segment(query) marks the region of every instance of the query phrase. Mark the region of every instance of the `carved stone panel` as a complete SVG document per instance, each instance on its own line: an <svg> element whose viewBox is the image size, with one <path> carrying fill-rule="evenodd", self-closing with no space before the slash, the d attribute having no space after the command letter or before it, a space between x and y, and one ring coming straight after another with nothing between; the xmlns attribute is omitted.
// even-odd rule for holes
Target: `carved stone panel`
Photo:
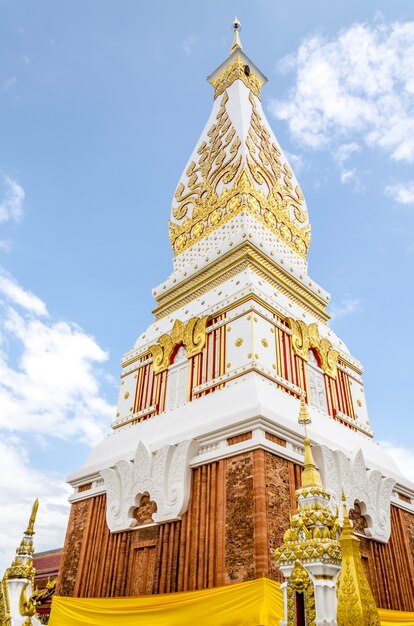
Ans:
<svg viewBox="0 0 414 626"><path fill-rule="evenodd" d="M394 479L385 477L377 470L367 469L361 448L354 452L349 459L342 451L333 451L325 446L315 446L313 450L315 459L319 469L324 485L331 493L331 504L334 509L338 506L340 517L342 516L342 510L340 505L342 488L344 491L348 510L353 509L356 501L361 514L366 520L365 534L380 542L388 542L391 531L391 525L390 508L392 491L395 484Z"/></svg>
<svg viewBox="0 0 414 626"><path fill-rule="evenodd" d="M191 470L189 464L191 459L196 453L198 446L192 439L176 445L167 445L152 454L141 440L138 446L133 461L121 460L112 467L104 469L100 473L104 481L107 495L107 504L106 517L108 526L112 533L137 527L137 522L134 512L139 505L143 494L148 494L151 501L156 504L156 510L152 515L152 520L157 523L179 519L187 509L190 489Z"/></svg>

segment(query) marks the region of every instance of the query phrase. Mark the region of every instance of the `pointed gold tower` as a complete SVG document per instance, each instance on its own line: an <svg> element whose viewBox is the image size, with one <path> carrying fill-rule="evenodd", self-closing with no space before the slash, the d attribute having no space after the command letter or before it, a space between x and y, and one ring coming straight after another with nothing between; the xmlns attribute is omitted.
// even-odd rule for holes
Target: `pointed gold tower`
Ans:
<svg viewBox="0 0 414 626"><path fill-rule="evenodd" d="M14 624L22 624L22 626L29 626L39 624L38 620L34 617L36 612L36 604L32 598L35 573L33 562L34 549L33 542L34 529L39 503L37 498L34 503L27 527L19 546L16 550L16 555L11 565L6 571L1 582L0 605L0 625L11 626ZM22 623L22 617L27 619Z"/></svg>
<svg viewBox="0 0 414 626"><path fill-rule="evenodd" d="M305 435L304 442L304 468L301 475L301 487L303 488L322 487L322 483L319 471L316 467L311 448L311 444L307 434L307 424L311 423L311 420L305 402L304 396L302 394L300 402L300 411L298 419L298 422L304 426L304 431Z"/></svg>
<svg viewBox="0 0 414 626"><path fill-rule="evenodd" d="M301 476L301 488L296 491L297 512L291 519L291 527L285 532L283 545L275 551L275 559L284 575L285 581L282 586L285 602L285 614L280 626L295 626L298 622L298 612L302 612L302 617L308 626L321 623L332 624L332 618L336 613L336 579L339 573L341 558L338 538L340 531L338 516L333 514L329 503L331 495L324 488L312 454L311 444L307 434L307 426L311 421L304 398L302 395L298 420L305 428L304 447L304 466Z"/></svg>
<svg viewBox="0 0 414 626"><path fill-rule="evenodd" d="M338 584L338 597L337 620L338 626L381 626L374 598L364 571L360 556L359 539L355 536L353 528L348 516L344 493L343 496L343 529L339 540L342 554L342 566Z"/></svg>

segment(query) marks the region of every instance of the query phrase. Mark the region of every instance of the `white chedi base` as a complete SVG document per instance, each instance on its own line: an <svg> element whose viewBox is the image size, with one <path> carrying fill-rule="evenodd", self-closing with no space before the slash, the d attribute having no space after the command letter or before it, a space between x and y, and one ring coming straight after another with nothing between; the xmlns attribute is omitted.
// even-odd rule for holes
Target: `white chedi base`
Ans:
<svg viewBox="0 0 414 626"><path fill-rule="evenodd" d="M317 626L337 626L337 607L336 584L337 579L340 572L340 566L332 563L326 563L316 562L314 563L301 563L309 575L314 588L316 616L314 624ZM291 575L295 565L279 565L280 569L286 581ZM284 599L284 614L285 618L288 614L287 581L281 585ZM288 626L288 621L284 619L280 621L280 626Z"/></svg>

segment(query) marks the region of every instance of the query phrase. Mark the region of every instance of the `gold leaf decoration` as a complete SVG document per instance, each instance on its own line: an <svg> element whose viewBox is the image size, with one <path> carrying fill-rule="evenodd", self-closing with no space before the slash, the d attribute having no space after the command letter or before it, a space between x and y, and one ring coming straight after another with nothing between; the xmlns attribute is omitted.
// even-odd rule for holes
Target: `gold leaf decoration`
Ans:
<svg viewBox="0 0 414 626"><path fill-rule="evenodd" d="M345 507L342 533L339 540L342 554L342 568L337 584L338 603L337 608L337 626L346 626L357 624L361 626L381 626L376 605L361 561L359 545L360 541L355 535Z"/></svg>
<svg viewBox="0 0 414 626"><path fill-rule="evenodd" d="M308 361L309 353L309 349L315 349L320 359L321 367L326 374L335 380L337 374L337 365L339 354L332 346L329 340L325 338L320 338L317 324L313 323L307 326L302 320L296 320L293 318L287 318L288 325L292 332L292 346L295 354Z"/></svg>
<svg viewBox="0 0 414 626"><path fill-rule="evenodd" d="M175 254L181 253L243 211L249 212L299 255L305 258L310 244L310 225L306 223L307 214L303 207L304 197L299 187L293 187L292 180L293 174L286 163L282 164L280 148L271 140L270 131L263 125L252 91L249 96L252 110L250 127L245 142L247 151L243 161L241 150L241 142L226 111L228 95L224 92L215 121L207 133L208 141L203 141L198 148L198 162L192 161L186 171L187 181L185 186L181 181L175 193L176 206L171 210L175 221L170 221L170 240Z"/></svg>
<svg viewBox="0 0 414 626"><path fill-rule="evenodd" d="M256 76L255 74L250 72L240 56L237 56L234 62L227 67L215 80L211 81L211 83L215 90L214 98L216 98L220 95L236 80L240 80L260 99L260 90L262 83Z"/></svg>
<svg viewBox="0 0 414 626"><path fill-rule="evenodd" d="M209 316L201 318L195 317L190 319L186 324L179 320L175 320L173 327L170 334L164 334L159 338L157 343L148 348L151 353L153 358L153 369L155 374L165 371L170 366L173 353L176 347L182 344L186 347L187 358L197 355L203 350L206 342L206 329Z"/></svg>

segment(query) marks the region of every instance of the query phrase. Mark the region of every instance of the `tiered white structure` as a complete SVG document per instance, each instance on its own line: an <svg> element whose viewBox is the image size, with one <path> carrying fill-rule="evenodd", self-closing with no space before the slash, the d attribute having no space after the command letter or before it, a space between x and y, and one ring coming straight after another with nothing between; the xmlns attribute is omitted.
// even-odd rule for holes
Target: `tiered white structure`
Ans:
<svg viewBox="0 0 414 626"><path fill-rule="evenodd" d="M303 442L296 418L301 396L305 395L312 421L308 438L320 447L315 453L324 482L332 492L334 506L338 503L340 484L344 487L349 506L357 499L368 522L367 535L385 543L390 533L390 501L413 513L414 486L403 478L392 459L374 442L367 411L361 365L329 326L329 294L308 275L306 257L311 237L305 199L267 120L261 104L261 88L267 79L242 50L235 22L235 39L230 55L208 79L214 89L213 110L179 182L172 202L170 235L174 256L174 272L152 292L156 301L155 320L123 358L120 391L112 433L95 447L83 467L68 479L74 490L72 502L107 492L107 523L113 532L137 526L132 513L145 492L158 504L154 522L180 519L188 504L191 468L258 447L301 464L303 460Z"/></svg>

